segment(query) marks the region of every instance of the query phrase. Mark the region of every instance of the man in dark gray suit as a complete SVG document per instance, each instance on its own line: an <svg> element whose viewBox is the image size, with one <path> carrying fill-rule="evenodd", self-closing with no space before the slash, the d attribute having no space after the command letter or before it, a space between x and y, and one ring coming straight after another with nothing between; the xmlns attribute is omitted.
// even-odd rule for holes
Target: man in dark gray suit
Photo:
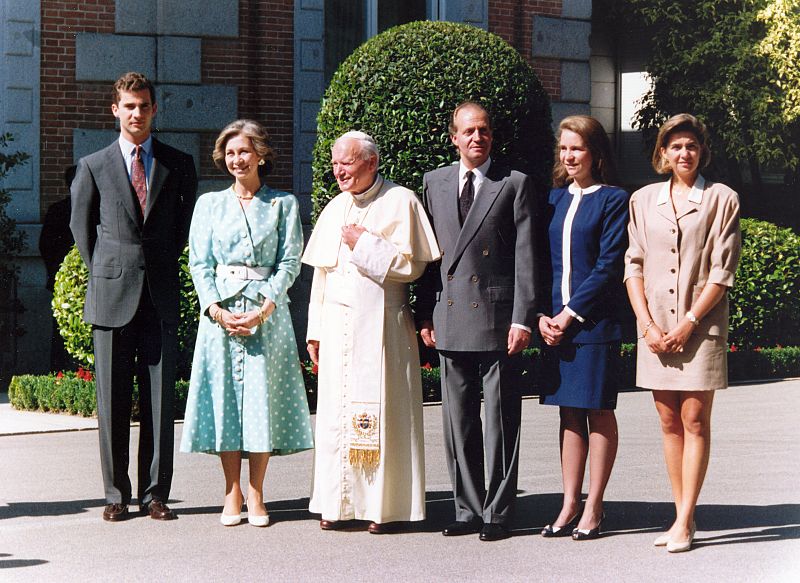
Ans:
<svg viewBox="0 0 800 583"><path fill-rule="evenodd" d="M70 228L90 274L83 318L93 326L100 453L106 501L103 518L109 522L127 519L132 487L128 474L130 422L134 373L138 382L141 419L138 461L138 497L141 511L160 521L176 517L167 505L173 470L173 408L179 310L179 259L186 242L197 189L196 173L192 157L151 137L151 125L157 109L153 84L139 73L128 73L115 82L111 108L120 125L120 138L111 145L80 160L71 189L72 205Z"/></svg>
<svg viewBox="0 0 800 583"><path fill-rule="evenodd" d="M442 260L427 271L418 286L417 321L424 344L439 350L446 454L455 499L456 521L443 529L444 536L480 533L480 540L491 541L506 538L517 487L521 397L519 381L519 353L528 346L535 321L534 222L534 194L531 180L524 174L495 165L491 160L492 130L489 114L478 104L467 102L455 108L450 126L451 139L460 154L460 163L427 173L424 177L424 204L430 216L442 253ZM485 426L480 422L481 387L484 395Z"/></svg>

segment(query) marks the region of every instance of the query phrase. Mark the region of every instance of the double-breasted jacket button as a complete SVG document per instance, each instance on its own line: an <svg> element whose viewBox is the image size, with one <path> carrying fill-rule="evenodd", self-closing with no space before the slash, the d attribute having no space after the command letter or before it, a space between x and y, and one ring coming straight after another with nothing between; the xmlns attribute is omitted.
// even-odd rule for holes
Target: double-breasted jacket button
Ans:
<svg viewBox="0 0 800 583"><path fill-rule="evenodd" d="M676 269L675 268L671 268L670 271L670 273L674 273L672 274L676 273Z"/></svg>
<svg viewBox="0 0 800 583"><path fill-rule="evenodd" d="M677 252L675 248L672 248L671 251L671 253L675 254Z"/></svg>
<svg viewBox="0 0 800 583"><path fill-rule="evenodd" d="M671 314L675 314L676 312L677 311L673 308L671 308L670 311Z"/></svg>
<svg viewBox="0 0 800 583"><path fill-rule="evenodd" d="M450 281L451 281L455 278L454 277L452 274L448 274L447 276L447 280Z"/></svg>
<svg viewBox="0 0 800 583"><path fill-rule="evenodd" d="M473 308L477 308L478 307L478 303L476 302L472 302L471 305Z"/></svg>
<svg viewBox="0 0 800 583"><path fill-rule="evenodd" d="M471 280L472 282L476 282L476 284L479 280L478 276L476 275L472 275Z"/></svg>
<svg viewBox="0 0 800 583"><path fill-rule="evenodd" d="M453 305L453 301L450 299L448 299L447 302L448 306L452 306Z"/></svg>
<svg viewBox="0 0 800 583"><path fill-rule="evenodd" d="M675 234L676 233L676 229L675 228L671 228L670 231L671 234Z"/></svg>
<svg viewBox="0 0 800 583"><path fill-rule="evenodd" d="M484 249L482 252L482 253L484 256L488 256L489 255L489 251L488 249Z"/></svg>
<svg viewBox="0 0 800 583"><path fill-rule="evenodd" d="M676 293L675 292L675 290L673 289L669 289L669 293L672 294Z"/></svg>

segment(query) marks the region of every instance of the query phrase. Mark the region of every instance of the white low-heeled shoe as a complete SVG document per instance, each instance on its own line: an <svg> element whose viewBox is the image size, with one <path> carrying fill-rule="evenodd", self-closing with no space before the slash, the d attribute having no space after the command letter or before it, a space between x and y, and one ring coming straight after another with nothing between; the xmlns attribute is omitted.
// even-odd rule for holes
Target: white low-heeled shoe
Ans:
<svg viewBox="0 0 800 583"><path fill-rule="evenodd" d="M269 525L269 517L268 513L264 515L254 515L250 512L248 503L247 510L247 519L249 524L253 526L260 527L265 527Z"/></svg>
<svg viewBox="0 0 800 583"><path fill-rule="evenodd" d="M653 543L654 546L659 547L666 546L669 541L669 533L667 532L662 534L655 539Z"/></svg>
<svg viewBox="0 0 800 583"><path fill-rule="evenodd" d="M677 553L689 551L691 549L696 530L694 523L690 530L688 539L684 541L668 541L666 545L666 550L670 553Z"/></svg>
<svg viewBox="0 0 800 583"><path fill-rule="evenodd" d="M241 513L236 515L227 515L222 513L220 517L220 521L223 526L234 526L240 524L242 519L241 517Z"/></svg>

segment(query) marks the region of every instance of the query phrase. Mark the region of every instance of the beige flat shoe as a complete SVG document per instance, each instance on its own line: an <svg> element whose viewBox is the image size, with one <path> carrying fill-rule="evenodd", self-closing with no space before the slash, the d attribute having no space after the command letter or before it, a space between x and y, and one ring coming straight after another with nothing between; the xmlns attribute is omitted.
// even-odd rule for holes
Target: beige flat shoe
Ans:
<svg viewBox="0 0 800 583"><path fill-rule="evenodd" d="M655 539L653 543L654 546L659 547L665 546L668 544L669 540L669 536L668 532L662 534Z"/></svg>

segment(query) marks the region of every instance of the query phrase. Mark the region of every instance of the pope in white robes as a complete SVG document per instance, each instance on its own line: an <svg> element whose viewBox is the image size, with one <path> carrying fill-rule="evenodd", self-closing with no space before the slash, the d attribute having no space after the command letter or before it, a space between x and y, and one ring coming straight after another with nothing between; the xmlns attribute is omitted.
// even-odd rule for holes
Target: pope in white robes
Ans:
<svg viewBox="0 0 800 583"><path fill-rule="evenodd" d="M422 275L427 263L440 258L439 248L423 207L413 192L382 178L377 172L378 152L373 138L361 132L347 132L332 147L333 172L342 191L323 209L301 261L314 267L307 335L309 354L318 367L319 380L315 438L316 445L310 511L322 515L321 528L334 531L352 520L370 520L369 532L379 534L390 531L392 524L425 519L425 488L422 393L417 341L409 300L408 284Z"/></svg>

